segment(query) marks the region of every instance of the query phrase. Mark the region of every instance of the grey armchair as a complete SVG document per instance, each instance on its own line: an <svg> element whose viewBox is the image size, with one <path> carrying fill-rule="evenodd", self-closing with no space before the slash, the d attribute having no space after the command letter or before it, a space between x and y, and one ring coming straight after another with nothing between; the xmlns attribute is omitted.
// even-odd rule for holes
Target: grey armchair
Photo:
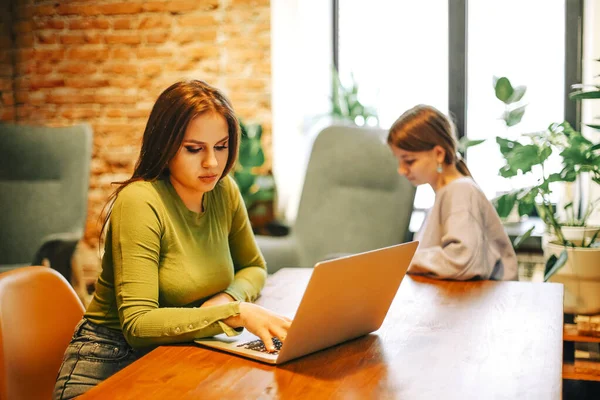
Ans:
<svg viewBox="0 0 600 400"><path fill-rule="evenodd" d="M92 144L92 128L86 124L67 127L38 127L8 124L0 124L0 272L24 265L31 265L36 254L44 243L57 240L76 241L82 237L86 219Z"/></svg>
<svg viewBox="0 0 600 400"><path fill-rule="evenodd" d="M327 127L319 133L314 142L308 164L296 219L289 235L282 237L256 236L258 244L267 262L268 272L272 273L283 267L312 267L317 261L335 257L340 254L357 253L400 243L405 241L413 208L415 189L407 180L397 174L397 163L385 141L387 133L380 129L339 125Z"/></svg>

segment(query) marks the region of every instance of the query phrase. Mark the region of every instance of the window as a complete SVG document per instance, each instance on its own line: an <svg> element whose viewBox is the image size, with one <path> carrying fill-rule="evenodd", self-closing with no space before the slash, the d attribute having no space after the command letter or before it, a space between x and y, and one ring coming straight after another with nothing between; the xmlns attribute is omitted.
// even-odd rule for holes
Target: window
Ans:
<svg viewBox="0 0 600 400"><path fill-rule="evenodd" d="M523 133L544 130L551 123L564 121L565 75L565 0L512 0L468 1L467 38L468 57L467 68L467 134L470 139L486 139L485 143L469 149L467 156L469 166L475 179L489 198L510 190L534 184L527 176L505 179L499 176L498 171L502 165L502 158L495 140L496 136L512 139ZM500 118L504 110L504 104L495 97L493 87L493 76L507 76L514 85L524 85L528 87L524 100L527 105L523 120L518 124L508 129ZM549 167L557 173L560 168L558 159L549 161Z"/></svg>
<svg viewBox="0 0 600 400"><path fill-rule="evenodd" d="M486 139L485 143L470 149L467 155L469 166L476 180L490 199L501 192L531 184L525 179L507 180L497 175L503 161L495 140L496 136L513 137L520 133L545 129L551 123L574 119L565 91L566 83L578 82L576 71L580 56L577 52L579 2L563 0L430 0L415 2L375 0L368 3L356 0L333 0L338 7L337 34L334 38L341 79L348 81L351 72L359 87L361 101L378 109L381 127L388 128L403 111L419 103L428 103L461 118L462 133L472 139ZM521 123L508 130L499 118L505 107L494 97L493 76L507 76L513 84L527 86L526 101L528 105ZM433 203L433 194L429 188L419 188L414 208L427 208ZM461 40L462 28L467 33L460 49L449 49L449 30L456 33L451 43ZM449 54L453 59L453 72L458 64L465 77L449 74ZM460 53L464 48L467 56L463 63ZM450 109L458 104L466 111ZM464 91L448 90L459 85ZM467 8L467 18L461 18Z"/></svg>
<svg viewBox="0 0 600 400"><path fill-rule="evenodd" d="M448 111L448 2L439 0L405 1L373 0L367 2L356 0L339 0L339 28L338 32L339 50L339 74L343 84L348 84L352 74L359 88L359 98L363 104L374 107L378 112L381 128L388 129L401 113L419 103L430 104L444 111ZM433 193L429 187L419 187L415 201L416 208L427 208L433 204Z"/></svg>

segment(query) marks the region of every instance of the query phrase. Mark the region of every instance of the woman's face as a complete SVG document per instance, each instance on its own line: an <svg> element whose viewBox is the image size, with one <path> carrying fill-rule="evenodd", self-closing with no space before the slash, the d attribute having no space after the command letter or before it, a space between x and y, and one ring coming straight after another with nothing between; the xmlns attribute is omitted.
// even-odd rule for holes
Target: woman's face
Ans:
<svg viewBox="0 0 600 400"><path fill-rule="evenodd" d="M406 178L415 186L423 184L433 184L437 181L439 174L437 170L439 162L443 162L444 154L442 147L437 145L432 149L427 151L413 152L401 149L391 144L391 149L398 162L398 173Z"/></svg>
<svg viewBox="0 0 600 400"><path fill-rule="evenodd" d="M188 193L205 193L212 190L222 175L227 162L229 151L229 142L228 126L224 117L216 113L206 113L195 117L189 122L180 148L175 156L169 163L170 178L173 185L178 191L182 190Z"/></svg>

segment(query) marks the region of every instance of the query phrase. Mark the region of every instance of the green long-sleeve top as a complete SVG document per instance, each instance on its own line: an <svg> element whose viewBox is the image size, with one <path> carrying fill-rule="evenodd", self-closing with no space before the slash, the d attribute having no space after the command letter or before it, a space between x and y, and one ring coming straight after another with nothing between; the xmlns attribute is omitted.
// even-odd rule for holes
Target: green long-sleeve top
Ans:
<svg viewBox="0 0 600 400"><path fill-rule="evenodd" d="M235 183L228 175L203 197L203 213L193 212L186 207L168 179L135 182L125 187L118 195L113 207L106 238L102 272L98 280L94 296L85 314L89 321L109 328L122 330L128 343L135 348L188 341L221 333L234 333L222 320L239 314L239 301L254 301L265 284L267 274L265 262L256 244L243 201ZM228 304L199 308L202 303L219 292L225 292L237 300Z"/></svg>

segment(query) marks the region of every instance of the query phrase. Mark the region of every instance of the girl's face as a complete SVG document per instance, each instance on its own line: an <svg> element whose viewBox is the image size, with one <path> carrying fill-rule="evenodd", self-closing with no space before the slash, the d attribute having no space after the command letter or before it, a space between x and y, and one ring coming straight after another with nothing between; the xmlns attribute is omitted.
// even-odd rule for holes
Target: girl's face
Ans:
<svg viewBox="0 0 600 400"><path fill-rule="evenodd" d="M437 170L439 163L443 162L445 153L441 146L436 146L432 149L427 151L413 152L401 149L391 144L391 149L398 162L398 173L406 178L415 186L423 184L429 184L433 186L439 177L439 173Z"/></svg>
<svg viewBox="0 0 600 400"><path fill-rule="evenodd" d="M202 194L212 190L223 174L227 162L229 151L229 139L228 126L224 117L216 113L206 113L195 117L189 122L180 148L175 156L169 163L170 178L173 185L178 192L182 191L188 193Z"/></svg>

